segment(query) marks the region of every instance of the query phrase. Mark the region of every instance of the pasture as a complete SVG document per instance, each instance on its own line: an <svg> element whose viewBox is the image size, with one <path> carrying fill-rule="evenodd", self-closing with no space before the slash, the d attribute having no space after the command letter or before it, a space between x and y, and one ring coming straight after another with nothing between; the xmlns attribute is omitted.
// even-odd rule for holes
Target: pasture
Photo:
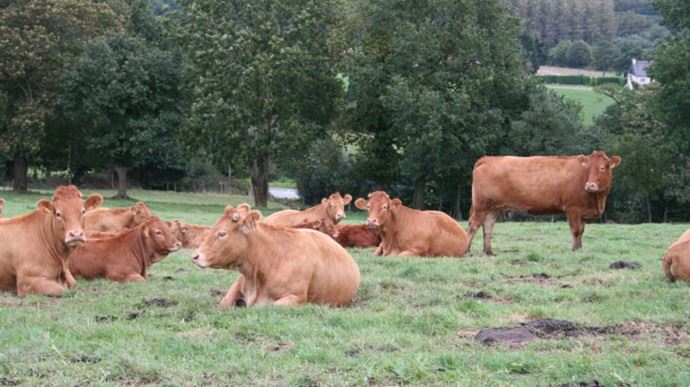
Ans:
<svg viewBox="0 0 690 387"><path fill-rule="evenodd" d="M667 247L689 226L680 224L587 225L581 251L571 252L567 223L498 223L494 229L495 258L481 255L481 232L474 242L474 255L458 259L374 257L371 250L350 249L361 269L362 283L352 305L337 309L309 305L297 308L264 307L221 310L216 306L238 273L195 267L185 249L152 266L148 282L127 284L79 280L79 286L59 298L24 297L0 292L0 384L45 385L395 385L544 385L598 381L604 385L690 385L690 290L686 283L666 283L659 261ZM142 200L161 218L209 225L219 217L226 203L238 204L248 199L217 194L181 194L132 190L130 195ZM539 318L567 319L582 328L580 334L551 334L521 345L483 345L473 338L481 328L511 327ZM12 216L30 211L40 195L18 195L2 192L7 201L5 216ZM609 264L620 260L637 262L639 269L610 269ZM364 215L349 213L347 223L362 222ZM132 203L107 200L104 206L124 206Z"/></svg>
<svg viewBox="0 0 690 387"><path fill-rule="evenodd" d="M576 101L582 105L582 122L587 126L592 125L595 117L600 114L610 105L615 102L609 97L595 92L592 87L587 86L569 85L562 85L548 84L547 87L560 95L564 96L566 98Z"/></svg>

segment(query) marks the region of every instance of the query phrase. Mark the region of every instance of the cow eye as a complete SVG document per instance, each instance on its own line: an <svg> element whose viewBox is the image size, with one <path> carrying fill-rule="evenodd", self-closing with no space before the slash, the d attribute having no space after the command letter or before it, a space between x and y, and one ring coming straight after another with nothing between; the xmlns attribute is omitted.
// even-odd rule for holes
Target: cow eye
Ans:
<svg viewBox="0 0 690 387"><path fill-rule="evenodd" d="M226 236L228 234L224 231L219 231L217 234L217 236L221 238Z"/></svg>
<svg viewBox="0 0 690 387"><path fill-rule="evenodd" d="M59 218L61 217L61 213L59 211L55 211L55 216Z"/></svg>
<svg viewBox="0 0 690 387"><path fill-rule="evenodd" d="M329 203L329 207L331 208L335 206L334 205Z"/></svg>
<svg viewBox="0 0 690 387"><path fill-rule="evenodd" d="M155 229L155 234L157 235L161 235L162 233L162 231L157 229L156 231Z"/></svg>
<svg viewBox="0 0 690 387"><path fill-rule="evenodd" d="M85 214L86 210L83 208L81 211L82 215Z"/></svg>
<svg viewBox="0 0 690 387"><path fill-rule="evenodd" d="M368 205L367 203L366 208L369 209L370 207L369 203Z"/></svg>

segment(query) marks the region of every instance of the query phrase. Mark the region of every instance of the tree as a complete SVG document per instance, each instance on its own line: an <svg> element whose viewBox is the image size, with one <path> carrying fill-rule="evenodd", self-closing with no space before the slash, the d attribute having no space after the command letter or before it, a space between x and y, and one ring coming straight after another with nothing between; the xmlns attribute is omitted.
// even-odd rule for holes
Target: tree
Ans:
<svg viewBox="0 0 690 387"><path fill-rule="evenodd" d="M222 149L222 162L248 169L256 206L266 206L267 202L269 166L278 159L299 156L313 138L323 137L334 113L343 86L334 73L327 40L329 28L333 23L333 9L329 1L301 0L279 2L267 0L249 2L237 0L229 1L201 1L188 0L180 2L187 8L180 34L188 60L185 77L191 104L186 127L203 141L193 146Z"/></svg>
<svg viewBox="0 0 690 387"><path fill-rule="evenodd" d="M604 71L604 73L615 66L615 64L621 62L622 51L610 41L606 40L599 40L593 47L592 51L593 59L592 64L595 69Z"/></svg>
<svg viewBox="0 0 690 387"><path fill-rule="evenodd" d="M590 47L587 43L582 40L579 40L574 42L568 49L566 55L566 61L569 66L579 68L586 67L591 63L593 59L592 52Z"/></svg>
<svg viewBox="0 0 690 387"><path fill-rule="evenodd" d="M41 140L45 136L46 120L52 114L62 67L73 60L80 51L82 41L109 31L120 31L125 23L123 17L116 12L119 3L115 1L97 3L84 0L53 1L49 0L18 0L1 3L0 9L0 91L0 150L14 160L14 178L13 189L22 192L27 190L27 171L29 161L39 152Z"/></svg>
<svg viewBox="0 0 690 387"><path fill-rule="evenodd" d="M549 63L554 65L561 66L568 66L568 56L567 58L568 51L573 44L573 42L569 40L561 40L556 46L549 51Z"/></svg>
<svg viewBox="0 0 690 387"><path fill-rule="evenodd" d="M530 73L536 73L542 64L546 63L547 55L545 44L536 33L523 29L520 35L520 40L525 53L525 56L530 65Z"/></svg>
<svg viewBox="0 0 690 387"><path fill-rule="evenodd" d="M118 189L117 198L127 198L127 173L133 168L148 163L160 166L173 164L180 158L170 155L179 149L174 137L180 120L177 104L179 99L178 88L180 67L173 54L152 46L142 39L122 35L94 39L87 46L84 52L73 65L68 68L64 77L60 104L64 115L83 128L88 148L100 156L101 166L114 168L118 176Z"/></svg>

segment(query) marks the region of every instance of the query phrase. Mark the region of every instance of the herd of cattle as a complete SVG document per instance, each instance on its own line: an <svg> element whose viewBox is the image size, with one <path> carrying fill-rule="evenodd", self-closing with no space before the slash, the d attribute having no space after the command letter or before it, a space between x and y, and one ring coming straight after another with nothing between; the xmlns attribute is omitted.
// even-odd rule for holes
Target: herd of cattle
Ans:
<svg viewBox="0 0 690 387"><path fill-rule="evenodd" d="M77 284L75 276L86 279L105 278L116 281L142 281L146 279L149 267L180 248L193 248L192 261L200 267L237 270L240 274L220 303L221 307L266 305L297 305L307 302L337 306L349 303L360 285L360 270L345 247L375 247L375 255L460 257L468 253L474 234L483 226L485 254L492 255L491 234L498 215L508 209L534 214L566 213L571 231L574 250L581 247L585 221L594 220L602 214L612 182L612 171L622 160L616 156L610 158L599 150L588 156L484 157L476 162L473 173L471 210L467 234L450 216L442 212L414 210L381 190L354 201L356 207L367 212L366 224L340 225L352 196L334 193L317 205L304 211L283 210L264 218L247 204L226 207L220 219L212 226L187 224L178 220L161 221L141 202L131 207L112 209L100 207L104 197L96 194L85 199L75 186L58 186L51 200L40 200L35 211L16 217L0 219L0 291L14 291L21 296L29 294L58 295ZM690 233L690 229L668 249L663 261L663 270L669 280L690 280ZM0 218L5 201L0 198Z"/></svg>

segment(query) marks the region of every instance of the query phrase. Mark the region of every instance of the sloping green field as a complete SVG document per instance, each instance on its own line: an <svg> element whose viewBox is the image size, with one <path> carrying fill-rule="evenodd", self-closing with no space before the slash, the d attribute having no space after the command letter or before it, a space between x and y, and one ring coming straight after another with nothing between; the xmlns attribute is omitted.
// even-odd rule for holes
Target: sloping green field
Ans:
<svg viewBox="0 0 690 387"><path fill-rule="evenodd" d="M591 125L595 117L600 114L610 105L615 102L612 99L606 96L595 92L592 87L585 86L565 85L558 85L550 84L546 86L559 94L576 101L580 103L583 107L582 111L583 115L582 119L585 125Z"/></svg>
<svg viewBox="0 0 690 387"><path fill-rule="evenodd" d="M498 223L494 229L496 258L479 254L459 259L408 259L372 256L371 250L349 250L361 268L362 284L352 305L337 309L311 305L297 308L264 307L221 310L216 306L238 273L194 267L187 251L178 252L151 268L151 276L146 283L117 284L105 281L79 281L78 287L59 298L0 294L0 384L41 385L395 385L545 385L597 380L604 385L690 385L690 289L685 283L667 283L662 275L660 259L667 247L689 226L668 224L634 225L587 225L582 251L572 252L566 223ZM482 328L511 326L545 317L569 320L584 328L580 335L557 334L514 347L481 344L472 337ZM162 216L197 223L211 223L220 215L227 196L140 192L132 196L151 198L150 207ZM7 216L30 210L37 196L3 195L8 199ZM640 263L640 269L609 269L609 265L618 259ZM349 222L363 217L348 215ZM475 251L482 244L475 239Z"/></svg>

